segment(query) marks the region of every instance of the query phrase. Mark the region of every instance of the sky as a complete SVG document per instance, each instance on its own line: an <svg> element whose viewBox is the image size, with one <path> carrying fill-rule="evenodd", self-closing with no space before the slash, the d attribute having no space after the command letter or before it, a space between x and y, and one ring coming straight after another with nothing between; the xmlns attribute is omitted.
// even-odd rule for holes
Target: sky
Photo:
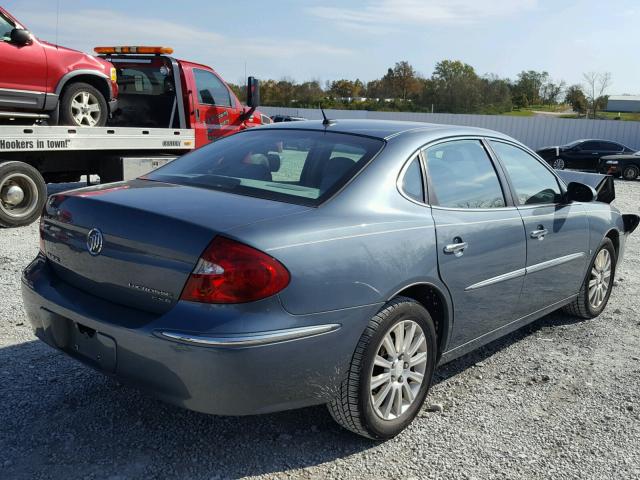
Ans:
<svg viewBox="0 0 640 480"><path fill-rule="evenodd" d="M396 61L407 60L424 76L430 76L436 63L443 59L461 60L473 66L478 74L492 73L513 79L522 70L547 70L553 80L565 80L567 84L582 83L582 72L611 72L613 81L608 94L640 94L640 65L638 61L640 0L342 0L199 1L93 0L6 0L1 4L23 23L39 38L88 52L98 45L160 45L174 47L176 57L209 65L230 82L245 84L245 73L261 78L328 81L343 78L370 80L381 77Z"/></svg>

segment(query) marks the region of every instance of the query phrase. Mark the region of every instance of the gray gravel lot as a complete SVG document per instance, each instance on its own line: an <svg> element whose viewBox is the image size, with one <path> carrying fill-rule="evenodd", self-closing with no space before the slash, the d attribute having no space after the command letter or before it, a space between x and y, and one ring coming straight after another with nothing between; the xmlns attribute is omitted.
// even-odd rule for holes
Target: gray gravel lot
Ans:
<svg viewBox="0 0 640 480"><path fill-rule="evenodd" d="M528 478L623 479L640 478L640 300L640 231L629 239L625 262L617 273L617 285L605 312L597 319L581 322L556 312L513 334L439 369L428 402L435 408L425 409L407 431L389 442L376 443L351 435L334 424L325 408L320 407L263 416L235 418L207 416L167 405L92 371L35 340L24 314L19 291L21 271L38 251L37 224L24 228L0 231L0 479L65 478L125 479L130 478L210 479L236 477L275 478ZM623 211L637 213L640 202L640 183L616 182L617 204Z"/></svg>

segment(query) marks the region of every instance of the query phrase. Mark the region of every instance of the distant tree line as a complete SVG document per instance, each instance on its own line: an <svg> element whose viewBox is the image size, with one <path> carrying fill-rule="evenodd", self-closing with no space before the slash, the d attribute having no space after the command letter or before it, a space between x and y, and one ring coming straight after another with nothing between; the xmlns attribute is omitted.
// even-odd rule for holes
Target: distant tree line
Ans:
<svg viewBox="0 0 640 480"><path fill-rule="evenodd" d="M261 104L268 106L314 108L321 104L324 108L394 111L428 111L448 113L473 113L496 114L534 106L550 106L567 103L578 113L585 113L590 109L594 112L607 104L605 93L610 81L610 74L585 73L586 88L581 85L566 86L565 81L554 81L546 71L539 72L532 70L520 72L514 80L491 74L479 75L472 66L457 60L443 60L437 63L431 77L421 76L408 61L399 61L380 78L366 82L360 80L342 79L327 82L324 86L317 79L299 83L287 78L276 80L270 79L261 81ZM232 88L244 102L245 88L231 84Z"/></svg>

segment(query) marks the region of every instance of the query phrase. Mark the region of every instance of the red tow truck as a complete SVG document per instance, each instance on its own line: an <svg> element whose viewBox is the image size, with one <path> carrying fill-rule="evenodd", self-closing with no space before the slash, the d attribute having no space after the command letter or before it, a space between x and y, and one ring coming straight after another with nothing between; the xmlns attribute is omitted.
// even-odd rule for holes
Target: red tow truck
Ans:
<svg viewBox="0 0 640 480"><path fill-rule="evenodd" d="M247 128L271 122L270 118L256 110L259 103L259 82L249 76L247 87L247 106L243 105L222 78L211 67L174 58L172 49L164 47L125 46L119 47L98 47L94 49L100 58L115 66L118 90L118 107L105 127L81 127L33 125L0 125L0 225L7 227L26 225L36 220L46 199L46 183L79 181L81 175L98 174L102 183L116 181L141 175L192 149Z"/></svg>

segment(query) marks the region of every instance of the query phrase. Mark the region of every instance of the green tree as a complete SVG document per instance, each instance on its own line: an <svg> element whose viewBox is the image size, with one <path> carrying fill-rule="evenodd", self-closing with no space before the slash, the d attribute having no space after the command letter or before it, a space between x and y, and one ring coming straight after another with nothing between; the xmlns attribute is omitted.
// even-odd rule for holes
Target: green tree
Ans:
<svg viewBox="0 0 640 480"><path fill-rule="evenodd" d="M481 94L481 82L473 67L461 61L443 60L436 64L431 80L433 87L433 101L436 111L454 113L470 113L478 111L481 103L480 92Z"/></svg>
<svg viewBox="0 0 640 480"><path fill-rule="evenodd" d="M541 91L544 84L548 82L549 76L548 72L545 71L539 72L532 70L520 72L516 81L513 86L514 95L518 96L523 94L526 95L529 104L539 104L542 102L541 95Z"/></svg>
<svg viewBox="0 0 640 480"><path fill-rule="evenodd" d="M573 85L568 87L566 91L564 101L571 106L574 111L580 113L585 113L587 108L587 99L580 85Z"/></svg>

